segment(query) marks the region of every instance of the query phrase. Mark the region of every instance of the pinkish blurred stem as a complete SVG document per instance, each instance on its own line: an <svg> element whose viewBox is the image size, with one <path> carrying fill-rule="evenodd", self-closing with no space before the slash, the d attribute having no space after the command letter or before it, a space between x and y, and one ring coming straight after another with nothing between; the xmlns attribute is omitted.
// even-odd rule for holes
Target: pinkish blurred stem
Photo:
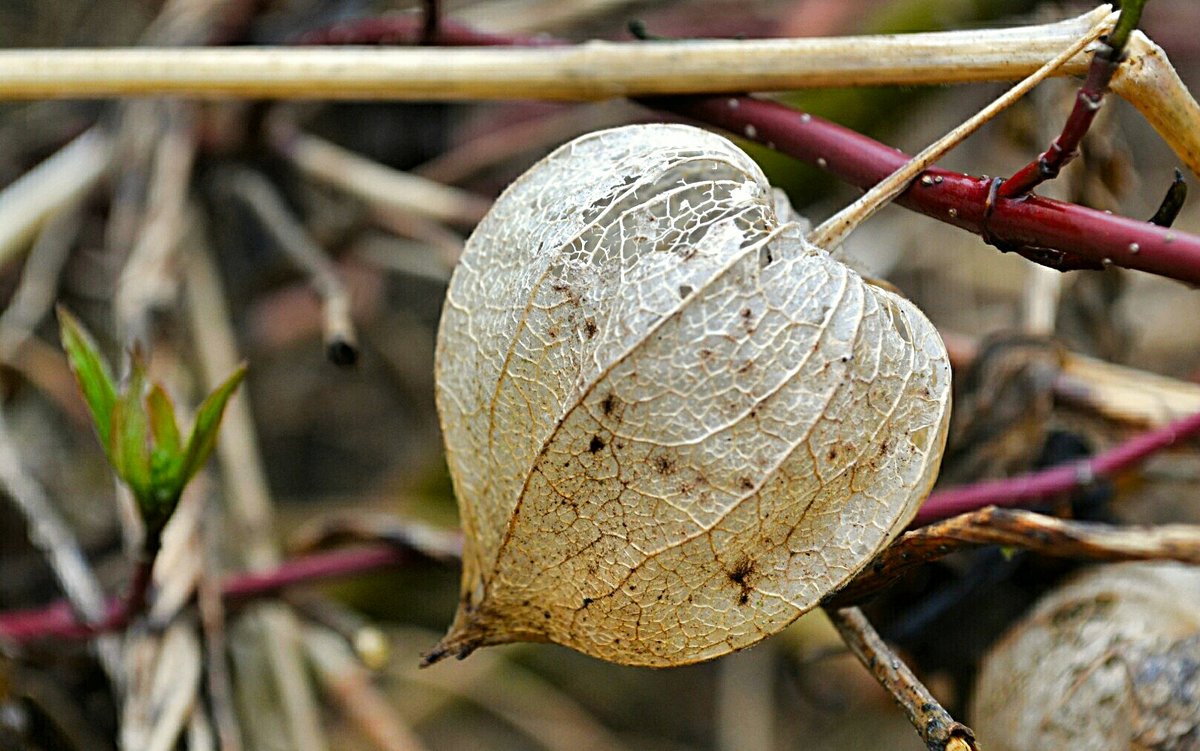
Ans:
<svg viewBox="0 0 1200 751"><path fill-rule="evenodd" d="M412 563L423 555L412 550L390 545L375 545L366 547L319 553L290 560L271 570L234 576L224 583L221 593L227 602L242 602L276 594L287 587L339 578ZM18 644L44 639L78 640L124 628L143 610L153 561L139 563L128 597L109 601L109 614L101 623L92 625L79 622L65 601L59 601L45 607L31 610L0 613L0 640Z"/></svg>
<svg viewBox="0 0 1200 751"><path fill-rule="evenodd" d="M1037 472L936 491L932 493L918 512L912 525L917 527L988 506L1016 506L1025 505L1086 486L1099 478L1109 477L1138 465L1160 451L1179 441L1187 440L1200 432L1200 412L1157 429L1136 436L1117 446L1089 459L1072 462Z"/></svg>

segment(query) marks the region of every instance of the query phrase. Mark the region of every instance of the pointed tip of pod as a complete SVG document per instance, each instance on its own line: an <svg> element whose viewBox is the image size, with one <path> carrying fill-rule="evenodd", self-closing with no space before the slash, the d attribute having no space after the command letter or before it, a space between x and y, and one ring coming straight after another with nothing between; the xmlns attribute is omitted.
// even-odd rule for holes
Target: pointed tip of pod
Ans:
<svg viewBox="0 0 1200 751"><path fill-rule="evenodd" d="M419 665L422 668L428 667L445 659L452 656L460 660L464 659L482 645L480 637L474 634L464 636L453 630L444 637L430 650L422 655Z"/></svg>
<svg viewBox="0 0 1200 751"><path fill-rule="evenodd" d="M452 656L460 660L465 658L481 646L503 642L504 640L497 641L481 623L473 609L460 607L449 630L435 646L421 656L420 667L427 667Z"/></svg>

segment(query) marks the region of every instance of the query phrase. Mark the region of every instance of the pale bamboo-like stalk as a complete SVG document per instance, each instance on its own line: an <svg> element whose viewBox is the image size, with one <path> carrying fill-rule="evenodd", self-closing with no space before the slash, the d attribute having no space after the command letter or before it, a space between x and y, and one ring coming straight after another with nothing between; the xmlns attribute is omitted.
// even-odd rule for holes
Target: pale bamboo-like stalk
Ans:
<svg viewBox="0 0 1200 751"><path fill-rule="evenodd" d="M1117 70L1110 84L1110 91L1130 102L1168 143L1193 172L1200 176L1200 104L1189 93L1187 88L1161 48L1140 31L1134 31L1125 47L1126 59Z"/></svg>
<svg viewBox="0 0 1200 751"><path fill-rule="evenodd" d="M531 98L564 100L716 92L767 91L814 87L1010 80L1026 76L1110 14L1107 4L1078 17L1051 24L1004 29L833 38L646 42L600 42L540 48L315 48L309 47L38 49L0 51L0 99L64 98L165 95L215 98L374 99L458 100ZM1089 58L1080 55L1063 68L1063 75L1085 72Z"/></svg>
<svg viewBox="0 0 1200 751"><path fill-rule="evenodd" d="M1013 80L1026 76L1109 14L1112 6L1102 5L1088 13L1056 23L1003 29L810 39L716 40L623 43L605 42L543 47L406 48L322 48L306 47L39 49L0 51L0 100L42 98L102 98L168 95L200 98L355 99L450 101L528 98L571 101L660 95L782 90L841 86L908 85ZM1136 33L1128 46L1130 58L1115 74L1111 89L1137 107L1194 173L1200 174L1200 108L1159 47ZM1089 56L1080 53L1057 70L1055 75L1081 75L1088 68Z"/></svg>

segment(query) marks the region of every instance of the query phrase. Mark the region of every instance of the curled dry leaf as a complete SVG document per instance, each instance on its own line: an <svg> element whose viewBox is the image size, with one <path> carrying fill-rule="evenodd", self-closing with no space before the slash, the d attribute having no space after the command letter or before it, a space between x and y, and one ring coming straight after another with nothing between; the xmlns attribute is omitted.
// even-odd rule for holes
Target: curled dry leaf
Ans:
<svg viewBox="0 0 1200 751"><path fill-rule="evenodd" d="M685 125L649 125L596 132L566 144L529 170L505 192L471 237L450 285L437 344L438 404L466 538L461 606L450 631L426 661L511 641L551 641L618 663L671 666L718 657L779 631L852 576L905 527L933 482L944 444L949 406L949 368L944 345L928 320L909 302L868 282L803 239L801 225L778 217L771 189L756 163L725 138Z"/></svg>
<svg viewBox="0 0 1200 751"><path fill-rule="evenodd" d="M985 747L994 751L1063 748L1091 751L1183 751L1200 748L1200 568L1175 563L1143 562L1099 566L1044 597L1027 617L1000 642L984 662L976 688L972 723Z"/></svg>

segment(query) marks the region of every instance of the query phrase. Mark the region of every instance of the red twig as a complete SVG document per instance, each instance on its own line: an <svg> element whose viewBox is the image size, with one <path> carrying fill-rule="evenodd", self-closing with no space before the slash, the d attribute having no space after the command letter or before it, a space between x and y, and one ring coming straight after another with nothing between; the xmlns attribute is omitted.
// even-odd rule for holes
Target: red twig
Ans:
<svg viewBox="0 0 1200 751"><path fill-rule="evenodd" d="M1061 132L1048 149L1006 181L997 184L997 195L1002 198L1013 198L1026 195L1041 183L1056 178L1062 168L1077 155L1079 146L1099 111L1112 78L1124 57L1124 48L1141 15L1145 0L1126 0L1122 5L1121 17L1107 42L1094 54L1084 83L1078 90L1073 108Z"/></svg>
<svg viewBox="0 0 1200 751"><path fill-rule="evenodd" d="M9 639L13 642L18 643L37 637L42 633L68 639L82 639L123 629L145 611L152 582L153 569L161 541L156 540L146 545L136 564L126 595L120 598L114 598L107 603L104 617L100 621L91 623L79 620L78 616L67 600L60 600L43 609L0 614L0 639Z"/></svg>
<svg viewBox="0 0 1200 751"><path fill-rule="evenodd" d="M366 547L319 553L290 560L269 571L241 574L230 578L222 586L222 596L232 604L275 594L290 586L317 582L407 564L420 556L414 551L391 545L375 545ZM0 614L0 640L18 644L44 639L78 640L124 628L142 607L135 600L114 598L109 604L109 614L101 623L89 625L79 621L66 601L58 601L41 608ZM140 591L136 586L131 586L131 592Z"/></svg>
<svg viewBox="0 0 1200 751"><path fill-rule="evenodd" d="M1129 469L1176 442L1188 439L1200 433L1200 412L1155 430L1138 435L1115 447L1089 459L1072 462L1040 471L999 480L988 481L937 491L930 495L916 516L913 525L919 526L991 505L1002 506L1018 506L1071 491L1089 484L1098 478L1110 476Z"/></svg>
<svg viewBox="0 0 1200 751"><path fill-rule="evenodd" d="M1200 284L1200 237L1072 204L1032 195L1011 199L989 197L993 180L934 168L928 171L897 199L898 204L983 236L988 242L1005 250L1026 246L1046 249L1050 254L1037 260L1058 269L1079 268L1085 262L1097 268L1107 263ZM908 155L844 127L770 101L742 96L734 97L677 97L648 100L645 104L716 126L756 141L825 170L839 178L863 188L870 187L907 161Z"/></svg>

